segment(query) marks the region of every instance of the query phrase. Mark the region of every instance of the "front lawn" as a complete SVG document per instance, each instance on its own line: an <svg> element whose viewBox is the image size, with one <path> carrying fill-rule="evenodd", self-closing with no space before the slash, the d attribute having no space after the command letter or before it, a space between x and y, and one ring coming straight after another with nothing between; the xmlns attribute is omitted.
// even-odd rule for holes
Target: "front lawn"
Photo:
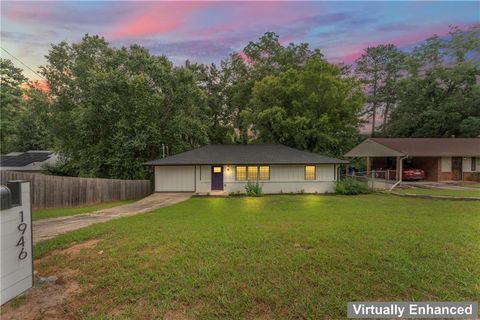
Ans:
<svg viewBox="0 0 480 320"><path fill-rule="evenodd" d="M131 203L137 200L121 200L119 201L107 202L90 205L76 207L62 208L42 209L32 210L32 219L34 220L60 217L92 212L113 207Z"/></svg>
<svg viewBox="0 0 480 320"><path fill-rule="evenodd" d="M185 202L150 213L124 218L78 230L35 245L35 257L43 257L36 265L40 275L58 274L67 270L80 287L73 297L64 301L61 309L66 317L83 318L93 316L98 319L110 316L140 319L188 316L200 319L257 319L336 319L346 317L346 302L354 300L480 301L480 204L476 202L444 201L398 197L384 194L361 196L327 196L315 195L293 196L269 196L258 198L193 198ZM95 246L86 246L76 252L60 249L95 238Z"/></svg>
<svg viewBox="0 0 480 320"><path fill-rule="evenodd" d="M429 188L430 189L424 188L408 188L406 189L395 189L394 191L398 193L407 194L430 195L448 196L463 197L480 197L480 190L458 189L451 189Z"/></svg>

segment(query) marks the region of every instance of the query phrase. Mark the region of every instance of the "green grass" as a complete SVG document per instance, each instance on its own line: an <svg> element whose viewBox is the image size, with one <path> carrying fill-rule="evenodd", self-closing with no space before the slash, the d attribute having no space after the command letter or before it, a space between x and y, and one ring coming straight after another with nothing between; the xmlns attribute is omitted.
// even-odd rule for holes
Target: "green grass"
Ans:
<svg viewBox="0 0 480 320"><path fill-rule="evenodd" d="M359 196L271 196L256 198L193 198L185 202L150 213L124 218L78 230L38 244L34 251L36 257L43 257L37 268L40 274L53 274L69 269L77 270L75 278L81 285L81 292L63 306L67 316L75 318L107 318L111 316L139 319L162 317L168 312L185 312L199 319L240 319L244 318L299 319L345 319L347 302L354 300L480 301L480 203L464 201L442 201L399 197L383 194ZM88 239L100 239L95 248L83 249L78 255L57 251Z"/></svg>
<svg viewBox="0 0 480 320"><path fill-rule="evenodd" d="M41 209L32 211L32 219L36 220L48 218L54 218L58 217L67 216L91 212L131 203L138 200L122 200L120 201L108 202L95 204L86 206L75 207L65 208Z"/></svg>
<svg viewBox="0 0 480 320"><path fill-rule="evenodd" d="M432 188L428 189L424 188L411 188L407 189L395 189L394 191L398 193L407 194L430 195L451 196L462 197L480 197L480 190L471 190L465 189L467 190L451 189L436 189Z"/></svg>

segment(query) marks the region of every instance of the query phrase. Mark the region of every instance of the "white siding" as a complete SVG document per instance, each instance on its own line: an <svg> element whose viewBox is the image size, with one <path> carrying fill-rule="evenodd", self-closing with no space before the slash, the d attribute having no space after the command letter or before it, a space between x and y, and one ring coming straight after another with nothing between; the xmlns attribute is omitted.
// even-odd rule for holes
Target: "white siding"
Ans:
<svg viewBox="0 0 480 320"><path fill-rule="evenodd" d="M270 180L264 181L259 181L265 194L286 193L297 193L301 192L310 193L320 193L333 192L335 184L335 165L317 165L316 172L316 180L304 180L304 165L270 165ZM246 181L235 181L235 166L224 166L224 175L225 191L229 193L232 192L245 192Z"/></svg>
<svg viewBox="0 0 480 320"><path fill-rule="evenodd" d="M155 192L195 192L195 166L155 166Z"/></svg>
<svg viewBox="0 0 480 320"><path fill-rule="evenodd" d="M471 157L464 157L463 159L462 168L463 172L469 172L473 171L471 169Z"/></svg>
<svg viewBox="0 0 480 320"><path fill-rule="evenodd" d="M259 181L262 186L264 193L297 193L301 192L310 193L319 193L334 192L335 180L335 165L332 164L316 165L316 180L304 180L304 165L270 165L270 180L264 181ZM195 192L200 193L207 193L211 192L211 166L204 166L188 167L172 166L155 168L155 185L156 191L191 191L196 188ZM247 181L235 181L235 165L223 165L224 181L224 191L228 193L233 192L237 192L244 193Z"/></svg>
<svg viewBox="0 0 480 320"><path fill-rule="evenodd" d="M441 160L441 172L451 172L451 157L442 157Z"/></svg>

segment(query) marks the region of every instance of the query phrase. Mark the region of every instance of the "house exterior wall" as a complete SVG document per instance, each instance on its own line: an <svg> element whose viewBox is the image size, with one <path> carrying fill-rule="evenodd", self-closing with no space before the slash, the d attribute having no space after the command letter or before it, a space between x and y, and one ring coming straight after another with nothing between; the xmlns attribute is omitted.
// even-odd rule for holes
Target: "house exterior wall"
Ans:
<svg viewBox="0 0 480 320"><path fill-rule="evenodd" d="M475 170L472 170L472 157L463 157L462 164L462 180L469 181L475 181L480 182L480 157L476 157L476 163ZM439 174L439 181L444 181L453 180L452 167L451 169L452 161L452 157L441 157L441 171Z"/></svg>
<svg viewBox="0 0 480 320"><path fill-rule="evenodd" d="M304 165L270 165L270 180L259 181L265 194L286 193L297 193L301 192L310 193L319 193L334 192L336 176L336 165L332 164L316 165L316 180L304 180ZM155 189L158 192L173 191L189 191L193 187L196 193L207 193L211 192L211 165L199 165L186 167L178 166L159 166L155 167ZM224 192L228 193L237 192L244 193L247 181L235 181L235 165L223 165L223 172ZM176 175L182 176L175 179Z"/></svg>

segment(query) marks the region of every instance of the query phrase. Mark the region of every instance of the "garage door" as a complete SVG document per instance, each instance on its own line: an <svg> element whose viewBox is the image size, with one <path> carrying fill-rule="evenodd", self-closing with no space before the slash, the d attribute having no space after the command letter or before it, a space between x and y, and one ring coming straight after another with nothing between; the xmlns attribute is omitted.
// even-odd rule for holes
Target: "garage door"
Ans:
<svg viewBox="0 0 480 320"><path fill-rule="evenodd" d="M160 192L195 192L195 170L194 166L156 166L155 169L155 191Z"/></svg>

